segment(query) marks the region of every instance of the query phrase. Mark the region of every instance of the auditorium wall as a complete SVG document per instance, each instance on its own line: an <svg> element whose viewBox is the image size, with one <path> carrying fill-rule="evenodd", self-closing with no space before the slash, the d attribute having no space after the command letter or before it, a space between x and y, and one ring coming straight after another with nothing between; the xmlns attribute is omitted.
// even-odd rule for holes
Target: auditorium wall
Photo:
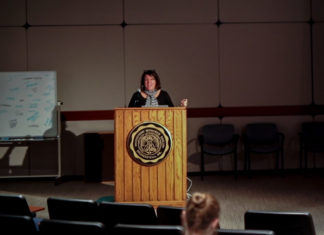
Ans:
<svg viewBox="0 0 324 235"><path fill-rule="evenodd" d="M140 76L144 69L155 69L160 75L163 89L168 91L177 106L182 98L189 98L189 107L225 107L278 106L324 104L324 2L320 0L173 0L94 0L58 0L54 1L34 0L1 0L0 5L0 71L18 71L57 70L57 87L58 99L63 102L62 111L112 110L117 107L127 107L131 95L139 88ZM301 122L315 120L324 120L323 116L294 115L290 116L254 116L214 118L188 118L188 172L199 171L199 151L197 136L199 128L206 123L233 123L236 131L241 137L246 124L252 122L274 122L285 135L286 168L295 169L299 167L299 135ZM83 134L91 132L112 132L114 127L113 120L99 120L71 121L67 120L64 132L72 140L62 148L62 173L68 175L84 175L84 149ZM47 163L56 161L56 151L40 151L29 164L32 168L32 174L55 172L57 165ZM232 158L224 158L221 162L212 157L207 160L207 170L232 170ZM272 158L260 157L253 160L253 169L270 169L275 166ZM243 148L240 140L239 153L239 170L243 169ZM14 174L0 163L1 175ZM324 159L316 158L316 167L324 167ZM0 147L0 154L3 158L8 148ZM312 157L310 166L315 165Z"/></svg>

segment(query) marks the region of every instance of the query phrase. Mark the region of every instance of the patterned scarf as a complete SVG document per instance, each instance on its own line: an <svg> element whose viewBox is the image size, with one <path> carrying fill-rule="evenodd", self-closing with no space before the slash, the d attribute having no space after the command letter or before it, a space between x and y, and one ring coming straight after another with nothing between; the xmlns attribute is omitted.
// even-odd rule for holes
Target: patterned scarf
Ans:
<svg viewBox="0 0 324 235"><path fill-rule="evenodd" d="M148 96L147 95L145 107L154 107L158 106L158 101L155 96L157 92L156 90L151 91L145 90L145 92Z"/></svg>

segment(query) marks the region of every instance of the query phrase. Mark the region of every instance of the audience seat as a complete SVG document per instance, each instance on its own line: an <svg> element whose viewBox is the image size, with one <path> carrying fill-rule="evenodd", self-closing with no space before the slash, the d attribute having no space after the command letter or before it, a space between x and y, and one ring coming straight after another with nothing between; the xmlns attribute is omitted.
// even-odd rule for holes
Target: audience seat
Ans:
<svg viewBox="0 0 324 235"><path fill-rule="evenodd" d="M276 235L316 235L312 217L310 213L306 212L286 212L264 211L256 211L250 210L245 213L244 217L245 229L257 229L261 230L265 229L274 231Z"/></svg>
<svg viewBox="0 0 324 235"><path fill-rule="evenodd" d="M1 234L5 234L16 235L26 234L30 235L37 234L37 228L34 221L32 217L28 216L20 215L16 215L0 214L0 224Z"/></svg>
<svg viewBox="0 0 324 235"><path fill-rule="evenodd" d="M42 219L40 218L36 217L36 213L31 211L27 201L25 197L23 195L9 194L0 194L0 214L16 215L32 217L37 229L38 229L38 225Z"/></svg>
<svg viewBox="0 0 324 235"><path fill-rule="evenodd" d="M0 194L0 213L2 214L21 215L26 216L35 217L36 214L30 210L28 203L26 199L23 195Z"/></svg>
<svg viewBox="0 0 324 235"><path fill-rule="evenodd" d="M218 229L217 231L217 235L275 235L275 233L273 231L269 230L245 230L227 229Z"/></svg>
<svg viewBox="0 0 324 235"><path fill-rule="evenodd" d="M134 234L149 235L182 235L184 234L184 230L182 226L166 225L146 225L126 224L117 224L113 229L113 234L116 235Z"/></svg>
<svg viewBox="0 0 324 235"><path fill-rule="evenodd" d="M200 168L201 178L203 181L205 170L205 155L214 156L218 156L220 157L226 155L233 155L234 168L235 178L237 178L237 145L239 137L236 133L235 135L234 126L231 124L208 124L203 126L199 131L198 138L201 150L201 164Z"/></svg>
<svg viewBox="0 0 324 235"><path fill-rule="evenodd" d="M281 170L285 169L284 168L284 134L278 131L276 124L272 123L251 123L246 125L246 129L243 140L244 140L245 162L245 170L250 171L251 167L251 153L258 154L275 154L276 158L276 170L279 170L279 166L281 162Z"/></svg>
<svg viewBox="0 0 324 235"><path fill-rule="evenodd" d="M306 123L302 123L302 131L300 134L300 168L302 168L303 166L303 159L304 157L304 168L307 169L308 167L308 154L311 153L316 154L314 153L319 153L324 154L324 122L304 122Z"/></svg>
<svg viewBox="0 0 324 235"><path fill-rule="evenodd" d="M132 224L157 225L157 219L154 207L150 204L130 203L108 202L104 201L104 202L99 203L99 211L101 219L100 221L109 229L113 228L117 224Z"/></svg>
<svg viewBox="0 0 324 235"><path fill-rule="evenodd" d="M79 199L71 198L63 198L49 197L47 200L48 211L50 219L67 220L78 221L100 221L99 214L99 210L97 202L90 200Z"/></svg>
<svg viewBox="0 0 324 235"><path fill-rule="evenodd" d="M81 234L102 235L107 234L105 228L105 226L100 222L86 221L54 220L49 220L45 219L40 223L39 230L40 234L52 235L67 234Z"/></svg>
<svg viewBox="0 0 324 235"><path fill-rule="evenodd" d="M170 206L165 206L161 205L156 208L158 224L163 225L182 225L181 216L182 212L184 208L180 207Z"/></svg>

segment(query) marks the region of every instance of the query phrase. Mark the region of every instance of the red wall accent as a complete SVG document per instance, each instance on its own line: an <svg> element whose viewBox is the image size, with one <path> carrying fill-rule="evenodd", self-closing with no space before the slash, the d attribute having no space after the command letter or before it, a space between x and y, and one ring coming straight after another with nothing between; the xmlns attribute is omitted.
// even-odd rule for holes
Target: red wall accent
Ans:
<svg viewBox="0 0 324 235"><path fill-rule="evenodd" d="M264 106L242 107L217 107L195 108L187 108L187 114L188 118L220 117L247 116L285 116L289 115L293 116L304 115L308 115L312 116L324 114L324 105L309 105L299 106ZM89 110L87 111L62 111L61 113L63 114L67 121L74 121L97 120L114 120L114 110Z"/></svg>

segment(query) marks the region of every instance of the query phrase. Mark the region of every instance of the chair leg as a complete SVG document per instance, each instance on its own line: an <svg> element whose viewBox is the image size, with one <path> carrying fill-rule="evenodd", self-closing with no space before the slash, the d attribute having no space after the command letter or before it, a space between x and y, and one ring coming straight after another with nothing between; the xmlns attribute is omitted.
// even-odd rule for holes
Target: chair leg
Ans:
<svg viewBox="0 0 324 235"><path fill-rule="evenodd" d="M275 165L277 172L279 169L279 159L280 153L278 152L280 151L276 152L276 167Z"/></svg>
<svg viewBox="0 0 324 235"><path fill-rule="evenodd" d="M300 150L300 154L299 152L300 156L299 155L300 158L300 170L302 170L303 166L302 162L303 160L303 148L301 145Z"/></svg>
<svg viewBox="0 0 324 235"><path fill-rule="evenodd" d="M244 170L247 171L247 152L246 149L244 150ZM246 148L246 147L245 147Z"/></svg>
<svg viewBox="0 0 324 235"><path fill-rule="evenodd" d="M284 151L282 148L280 152L281 160L281 174L284 178L285 174L284 171L285 167L284 162Z"/></svg>
<svg viewBox="0 0 324 235"><path fill-rule="evenodd" d="M248 156L248 177L251 178L251 156L249 151Z"/></svg>
<svg viewBox="0 0 324 235"><path fill-rule="evenodd" d="M251 156L249 151L247 157L248 155L248 170L250 173L251 167Z"/></svg>
<svg viewBox="0 0 324 235"><path fill-rule="evenodd" d="M245 153L245 169L249 177L250 177L251 162L250 153L251 152L247 151Z"/></svg>
<svg viewBox="0 0 324 235"><path fill-rule="evenodd" d="M313 168L316 169L316 154L317 153L313 152L313 164L314 162Z"/></svg>
<svg viewBox="0 0 324 235"><path fill-rule="evenodd" d="M202 168L200 170L201 180L204 180L204 155L202 151L201 156L201 164L200 168Z"/></svg>
<svg viewBox="0 0 324 235"><path fill-rule="evenodd" d="M235 150L234 155L234 169L235 179L237 179L237 153Z"/></svg>
<svg viewBox="0 0 324 235"><path fill-rule="evenodd" d="M285 163L284 156L284 152L285 151L281 150L281 167L283 171L285 168Z"/></svg>
<svg viewBox="0 0 324 235"><path fill-rule="evenodd" d="M250 154L246 147L245 148L245 168L244 166L245 170L245 171L250 178L250 169L251 165Z"/></svg>

